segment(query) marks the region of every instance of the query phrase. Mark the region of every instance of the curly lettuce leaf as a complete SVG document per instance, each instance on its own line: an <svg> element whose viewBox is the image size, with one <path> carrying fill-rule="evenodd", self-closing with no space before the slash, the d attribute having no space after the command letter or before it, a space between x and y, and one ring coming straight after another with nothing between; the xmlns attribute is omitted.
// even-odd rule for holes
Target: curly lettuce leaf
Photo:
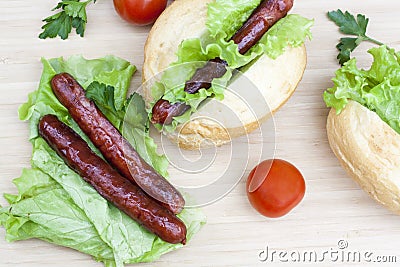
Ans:
<svg viewBox="0 0 400 267"><path fill-rule="evenodd" d="M131 123L135 132L134 138L140 140L136 143L132 143L139 153L163 175L167 176L168 161L156 152L157 146L149 135L147 116L142 98L137 94L126 100L131 77L136 68L128 62L112 56L94 60L87 60L77 55L66 60L61 58L42 60L44 68L38 90L30 94L27 102L19 108L20 119L29 121L30 139L33 145L32 168L23 170L21 177L13 180L18 190L18 195L4 194L10 206L0 208L0 224L5 227L7 240L11 241L38 238L53 243L75 249L93 256L97 260L102 262L107 266L123 266L124 264L155 260L166 252L179 248L180 244L168 244L149 232L105 200L73 171L63 161L38 134L37 125L40 118L46 114L53 114L71 127L86 140L90 147L100 156L101 155L72 119L67 111L55 97L50 86L50 79L59 72L70 72L84 88L89 87L97 105L121 132L127 106L129 102L134 106ZM179 216L188 227L188 240L205 222L204 215L198 210L185 210Z"/></svg>
<svg viewBox="0 0 400 267"><path fill-rule="evenodd" d="M11 205L0 209L0 225L4 226L6 230L6 240L10 242L13 241L24 240L32 238L38 238L53 243L58 244L81 251L94 257L96 260L105 262L114 261L113 252L111 248L101 239L96 229L88 219L85 213L76 205L71 200L69 196L55 180L45 173L38 169L24 169L21 176L13 181L18 190L19 195L15 196L8 194L6 198Z"/></svg>
<svg viewBox="0 0 400 267"><path fill-rule="evenodd" d="M171 125L155 125L160 130L170 132L175 130L178 124L188 121L191 114L197 110L201 102L208 97L214 97L220 100L224 99L224 89L228 84L234 69L239 69L249 64L264 54L274 59L283 54L288 46L295 47L301 46L307 39L311 39L311 28L314 22L299 15L288 15L280 20L244 55L240 54L237 45L232 41L228 42L231 36L241 27L261 1L257 0L244 1L238 0L221 1L217 0L208 4L207 20L206 25L209 32L200 38L187 39L182 42L177 51L177 61L171 64L169 69L164 72L160 81L152 89L152 96L155 101L150 104L151 108L160 97L172 103L183 102L190 106L189 110L180 117L175 117ZM202 66L207 61L218 57L228 62L228 71L224 77L214 80L212 87L206 90L202 88L197 94L189 94L184 91L184 85L192 76L197 68Z"/></svg>
<svg viewBox="0 0 400 267"><path fill-rule="evenodd" d="M150 250L155 236L144 229L125 214L117 209L115 206L111 205L103 198L87 183L76 173L66 165L62 159L48 145L41 137L35 140L32 161L33 167L41 170L58 182L71 198L74 203L83 210L98 232L102 240L113 249L114 255L116 262L122 263L128 259L135 258Z"/></svg>
<svg viewBox="0 0 400 267"><path fill-rule="evenodd" d="M381 46L377 48L373 48L368 51L373 56L373 62L369 70L364 70L357 67L355 58L345 63L343 67L336 71L333 80L335 86L326 90L323 97L328 107L333 107L339 115L350 99L355 101L366 107L370 110L376 112L379 117L393 128L396 132L400 134L400 53L385 46Z"/></svg>
<svg viewBox="0 0 400 267"><path fill-rule="evenodd" d="M249 17L253 11L261 2L261 0L231 0L229 1L215 1L208 4L206 25L211 37L216 38L217 35L226 35L222 38L230 38L244 23Z"/></svg>

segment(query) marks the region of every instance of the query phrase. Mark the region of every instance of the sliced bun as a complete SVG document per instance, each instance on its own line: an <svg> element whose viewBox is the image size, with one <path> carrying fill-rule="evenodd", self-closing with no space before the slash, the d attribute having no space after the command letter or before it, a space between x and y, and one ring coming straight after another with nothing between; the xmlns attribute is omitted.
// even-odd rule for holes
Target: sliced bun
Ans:
<svg viewBox="0 0 400 267"><path fill-rule="evenodd" d="M343 111L338 116L333 108L330 112L327 121L327 132L330 145L334 153L348 173L369 195L377 201L396 213L400 214L400 136L375 113L356 102L350 101Z"/></svg>
<svg viewBox="0 0 400 267"><path fill-rule="evenodd" d="M264 55L257 60L244 74L254 84L258 91L253 100L249 97L249 102L251 109L236 95L226 93L224 101L211 101L205 104L194 114L196 118L178 128L175 133L166 135L184 149L197 149L201 146L220 145L229 142L232 138L246 134L258 128L260 123L266 120L284 104L294 92L303 75L306 64L306 52L305 45L297 48L288 47L283 55L274 60ZM145 46L143 73L143 82L148 81L155 75L167 68L171 62L176 61L176 52L180 43L185 39L199 37L206 32L206 23L207 4L212 0L179 0L173 2L162 14L158 19L151 30ZM147 104L152 100L148 87L144 93ZM229 88L238 87L240 82L234 81ZM221 112L227 108L232 112Z"/></svg>

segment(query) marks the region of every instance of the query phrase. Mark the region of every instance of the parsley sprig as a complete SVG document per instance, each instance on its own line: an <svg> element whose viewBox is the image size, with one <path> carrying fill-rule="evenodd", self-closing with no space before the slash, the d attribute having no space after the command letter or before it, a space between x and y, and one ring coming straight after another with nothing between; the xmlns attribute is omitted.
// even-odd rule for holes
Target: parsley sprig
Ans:
<svg viewBox="0 0 400 267"><path fill-rule="evenodd" d="M126 112L126 108L130 101L130 99L128 99L127 103L120 108L115 107L114 87L100 83L96 82L92 82L87 88L86 92L86 96L90 99L94 101L96 105L102 107L102 111L117 128L120 128L120 124L123 120Z"/></svg>
<svg viewBox="0 0 400 267"><path fill-rule="evenodd" d="M347 37L341 38L339 44L336 46L339 51L337 58L340 64L342 65L350 59L350 55L359 44L364 41L368 41L374 43L378 45L383 45L383 43L372 38L366 35L366 30L369 22L369 18L366 18L365 15L357 14L357 17L351 14L347 10L344 14L339 8L337 11L328 12L328 16L339 28L340 32L350 35L354 35L357 37Z"/></svg>
<svg viewBox="0 0 400 267"><path fill-rule="evenodd" d="M68 38L72 28L76 29L76 33L83 37L87 21L86 7L90 2L94 2L97 0L89 0L82 2L79 0L63 0L58 3L56 7L52 9L52 11L59 10L59 12L42 20L46 23L42 27L43 31L38 37L42 39L50 38L54 38L59 35L63 40Z"/></svg>

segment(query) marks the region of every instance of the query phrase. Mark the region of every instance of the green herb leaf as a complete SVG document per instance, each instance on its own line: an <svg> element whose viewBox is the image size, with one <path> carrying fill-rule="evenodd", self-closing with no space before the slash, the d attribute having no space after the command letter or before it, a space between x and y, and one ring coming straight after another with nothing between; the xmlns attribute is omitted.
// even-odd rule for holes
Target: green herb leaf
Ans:
<svg viewBox="0 0 400 267"><path fill-rule="evenodd" d="M333 21L340 27L340 31L345 34L356 35L361 36L365 36L366 32L366 28L368 24L369 21L370 20L363 15L359 14L357 16L357 21L354 16L347 11L344 13L339 9L340 10L328 12L328 17Z"/></svg>
<svg viewBox="0 0 400 267"><path fill-rule="evenodd" d="M339 62L342 65L349 60L350 60L350 53L356 48L358 44L357 43L358 38L342 38L341 37L340 42L337 46L337 49L340 51L338 56Z"/></svg>
<svg viewBox="0 0 400 267"><path fill-rule="evenodd" d="M95 81L88 86L86 92L86 96L90 99L94 101L96 105L100 108L102 112L110 121L117 129L120 129L125 115L125 105L121 108L117 109L115 105L114 91L115 91L114 87L106 85L102 83Z"/></svg>
<svg viewBox="0 0 400 267"><path fill-rule="evenodd" d="M369 20L369 19L364 16L366 15L358 14L356 19L356 17L347 11L344 14L340 9L336 11L332 11L327 13L329 19L331 19L339 28L340 32L345 34L357 36L356 38L341 38L340 43L336 46L339 51L337 58L341 65L350 60L350 54L360 43L364 41L368 41L379 45L383 45L383 43L371 38L366 35L366 32Z"/></svg>
<svg viewBox="0 0 400 267"><path fill-rule="evenodd" d="M45 30L39 35L39 38L43 39L48 38L53 38L57 36L57 35L61 37L62 39L66 39L71 31L72 26L70 22L70 18L65 12L61 12L46 18L42 21L47 22L47 23L41 27Z"/></svg>
<svg viewBox="0 0 400 267"><path fill-rule="evenodd" d="M46 24L42 26L43 31L38 37L42 39L50 38L54 38L59 35L63 40L68 38L72 28L76 29L76 33L83 37L84 35L85 27L87 22L86 7L92 0L89 0L85 2L81 2L78 0L63 0L57 4L53 11L60 10L60 12L56 14L43 19L43 21Z"/></svg>
<svg viewBox="0 0 400 267"><path fill-rule="evenodd" d="M86 10L85 8L90 1L85 2L81 2L72 0L73 1L63 1L64 5L64 9L65 13L71 17L75 18L79 18L85 21L87 21Z"/></svg>
<svg viewBox="0 0 400 267"><path fill-rule="evenodd" d="M79 18L73 18L72 21L72 27L76 29L76 33L82 37L84 36L85 27L87 22Z"/></svg>

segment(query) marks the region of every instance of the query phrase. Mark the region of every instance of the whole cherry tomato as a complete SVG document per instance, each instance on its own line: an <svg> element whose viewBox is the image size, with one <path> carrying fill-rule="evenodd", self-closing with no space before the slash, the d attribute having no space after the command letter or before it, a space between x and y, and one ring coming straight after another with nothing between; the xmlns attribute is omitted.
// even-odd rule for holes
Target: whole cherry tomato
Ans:
<svg viewBox="0 0 400 267"><path fill-rule="evenodd" d="M246 186L248 198L252 206L263 215L272 218L280 217L286 214L296 206L302 199L305 193L305 182L303 177L299 170L289 162L277 159L263 161L250 172Z"/></svg>
<svg viewBox="0 0 400 267"><path fill-rule="evenodd" d="M113 0L115 9L120 16L125 20L131 23L138 25L147 25L153 23L167 6L167 0Z"/></svg>

